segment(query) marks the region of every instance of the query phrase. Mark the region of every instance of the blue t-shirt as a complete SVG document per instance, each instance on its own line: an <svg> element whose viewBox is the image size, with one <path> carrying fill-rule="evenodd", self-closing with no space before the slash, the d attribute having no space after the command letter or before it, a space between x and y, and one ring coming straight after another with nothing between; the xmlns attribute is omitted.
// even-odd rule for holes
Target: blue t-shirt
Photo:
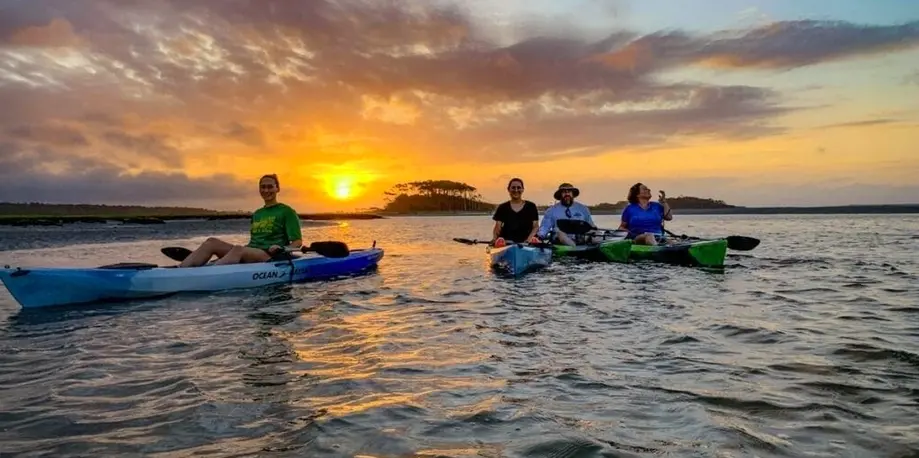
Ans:
<svg viewBox="0 0 919 458"><path fill-rule="evenodd" d="M629 204L623 211L621 219L627 226L630 235L637 236L647 232L662 235L663 231L663 223L664 209L663 205L658 202L650 202L648 208L644 209L638 204Z"/></svg>

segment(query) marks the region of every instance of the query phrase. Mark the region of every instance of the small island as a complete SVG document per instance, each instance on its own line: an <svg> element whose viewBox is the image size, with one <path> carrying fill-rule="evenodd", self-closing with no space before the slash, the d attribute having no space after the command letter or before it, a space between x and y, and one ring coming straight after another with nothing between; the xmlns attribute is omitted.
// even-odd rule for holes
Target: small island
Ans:
<svg viewBox="0 0 919 458"><path fill-rule="evenodd" d="M385 206L378 212L382 214L399 215L475 213L491 212L496 208L496 204L483 201L476 187L464 183L447 180L428 180L397 184L388 191L384 192Z"/></svg>

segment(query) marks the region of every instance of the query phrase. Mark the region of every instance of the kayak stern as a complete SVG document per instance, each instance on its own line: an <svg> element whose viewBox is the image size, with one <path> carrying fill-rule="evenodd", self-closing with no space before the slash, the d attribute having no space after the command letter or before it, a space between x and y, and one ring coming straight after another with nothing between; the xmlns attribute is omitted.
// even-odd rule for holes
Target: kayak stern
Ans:
<svg viewBox="0 0 919 458"><path fill-rule="evenodd" d="M724 262L727 254L727 241L723 239L719 239L700 243L692 245L689 250L689 254L696 264L705 267L720 267L724 266Z"/></svg>
<svg viewBox="0 0 919 458"><path fill-rule="evenodd" d="M669 264L702 267L722 267L727 253L727 241L723 239L678 243L673 245L647 245L633 244L631 248L631 258L637 260L650 260Z"/></svg>

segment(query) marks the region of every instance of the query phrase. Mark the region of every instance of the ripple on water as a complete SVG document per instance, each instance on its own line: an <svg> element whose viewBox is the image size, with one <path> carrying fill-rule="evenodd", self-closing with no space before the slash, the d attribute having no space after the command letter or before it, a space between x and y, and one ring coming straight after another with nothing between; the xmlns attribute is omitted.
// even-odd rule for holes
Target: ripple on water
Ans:
<svg viewBox="0 0 919 458"><path fill-rule="evenodd" d="M731 266L719 272L642 263L627 265L565 261L520 279L499 279L487 271L483 250L449 242L452 235L489 233L489 218L398 218L305 229L311 239L337 239L358 247L376 239L389 251L379 270L367 276L335 282L173 297L159 300L35 313L18 311L0 292L0 312L9 314L0 330L0 439L5 453L63 456L211 455L226 456L542 456L546 457L733 456L911 456L916 454L919 365L915 240L887 234L883 245L869 235L890 224L919 232L919 220L849 217L842 219L731 217L680 217L688 232L718 229L727 233L753 234L764 241L754 252L731 256ZM124 245L103 244L106 231L64 235L47 230L47 239L22 252L2 252L11 261L37 265L61 258L94 266L98 257L123 257ZM139 237L130 242L133 261L161 263L160 241ZM169 243L189 246L210 233L200 228L184 234L170 226L162 236L177 238ZM80 240L93 246L62 247L53 240ZM615 225L615 217L598 216L601 225ZM28 248L28 236L14 242Z"/></svg>

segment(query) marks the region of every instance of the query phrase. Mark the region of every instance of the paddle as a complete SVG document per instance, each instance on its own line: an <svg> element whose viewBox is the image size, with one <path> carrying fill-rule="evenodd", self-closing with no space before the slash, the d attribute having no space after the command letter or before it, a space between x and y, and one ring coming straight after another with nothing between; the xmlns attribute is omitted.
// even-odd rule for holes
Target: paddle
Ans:
<svg viewBox="0 0 919 458"><path fill-rule="evenodd" d="M760 244L760 240L752 237L732 235L724 238L726 239L728 248L737 251L750 251L756 248ZM667 234L674 237L687 238L691 238L685 235L678 235L664 228L664 230Z"/></svg>
<svg viewBox="0 0 919 458"><path fill-rule="evenodd" d="M482 244L491 245L492 241L482 241L464 238L453 238L453 241L469 245ZM550 248L553 246L548 243L543 243L537 244L526 242L521 243L515 243L518 245L527 245L532 247L543 248ZM509 242L510 245L516 242Z"/></svg>
<svg viewBox="0 0 919 458"><path fill-rule="evenodd" d="M468 244L466 245L485 244L489 245L493 242L489 241L486 241L472 240L464 238L453 238L453 241L455 241L459 243Z"/></svg>
<svg viewBox="0 0 919 458"><path fill-rule="evenodd" d="M349 256L350 252L349 248L345 243L336 241L324 241L320 242L313 242L307 247L302 247L299 251L305 253L310 252L314 252L323 256L333 258L343 258ZM164 255L176 261L181 262L193 252L185 247L165 247L160 250ZM297 250L289 248L285 248L285 252L292 252Z"/></svg>

